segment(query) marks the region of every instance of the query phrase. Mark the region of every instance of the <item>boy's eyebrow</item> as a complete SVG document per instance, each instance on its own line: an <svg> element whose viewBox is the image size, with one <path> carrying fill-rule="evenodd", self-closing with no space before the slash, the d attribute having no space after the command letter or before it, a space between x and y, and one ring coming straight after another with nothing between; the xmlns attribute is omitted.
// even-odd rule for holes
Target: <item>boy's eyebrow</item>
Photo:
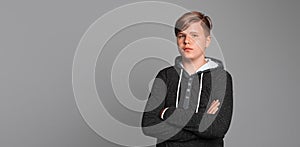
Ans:
<svg viewBox="0 0 300 147"><path fill-rule="evenodd" d="M192 31L191 33L190 31L190 35L192 33L197 33L198 35L199 32Z"/></svg>
<svg viewBox="0 0 300 147"><path fill-rule="evenodd" d="M194 33L199 34L199 32L194 31L190 31L192 32L189 32L189 34L196 34ZM178 35L181 34L185 34L183 35L187 34L183 32L179 32Z"/></svg>

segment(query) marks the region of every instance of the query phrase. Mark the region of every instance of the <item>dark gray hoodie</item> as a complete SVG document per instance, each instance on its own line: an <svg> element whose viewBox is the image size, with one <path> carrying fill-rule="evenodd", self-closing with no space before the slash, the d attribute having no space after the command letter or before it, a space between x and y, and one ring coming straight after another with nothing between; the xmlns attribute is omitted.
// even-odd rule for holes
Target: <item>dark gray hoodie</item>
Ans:
<svg viewBox="0 0 300 147"><path fill-rule="evenodd" d="M142 125L144 134L150 136L157 138L157 147L164 147L168 146L177 147L183 146L186 147L202 146L217 147L224 147L223 139L229 128L232 116L233 99L232 84L232 76L225 70L221 61L210 57L204 59L208 62L202 66L193 74L189 75L183 67L182 64L181 56L175 57L175 65L164 68L158 73L154 82L143 114ZM211 103L215 98L219 100L221 104L219 109L216 114L210 114L206 113Z"/></svg>

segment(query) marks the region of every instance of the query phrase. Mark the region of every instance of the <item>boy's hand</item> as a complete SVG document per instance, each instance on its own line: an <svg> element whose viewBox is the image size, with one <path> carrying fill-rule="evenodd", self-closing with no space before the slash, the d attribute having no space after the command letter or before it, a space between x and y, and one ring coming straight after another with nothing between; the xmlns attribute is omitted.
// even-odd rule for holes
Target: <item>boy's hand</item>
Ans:
<svg viewBox="0 0 300 147"><path fill-rule="evenodd" d="M211 103L210 107L207 112L209 114L215 114L218 110L219 108L218 107L220 104L219 100L215 100Z"/></svg>

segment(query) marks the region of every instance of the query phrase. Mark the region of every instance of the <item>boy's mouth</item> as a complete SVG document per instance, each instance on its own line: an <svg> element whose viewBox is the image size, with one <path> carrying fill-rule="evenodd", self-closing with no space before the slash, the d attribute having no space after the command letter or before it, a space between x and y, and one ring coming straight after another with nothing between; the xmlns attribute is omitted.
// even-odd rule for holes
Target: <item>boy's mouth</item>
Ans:
<svg viewBox="0 0 300 147"><path fill-rule="evenodd" d="M188 51L193 50L192 48L184 48L184 51Z"/></svg>

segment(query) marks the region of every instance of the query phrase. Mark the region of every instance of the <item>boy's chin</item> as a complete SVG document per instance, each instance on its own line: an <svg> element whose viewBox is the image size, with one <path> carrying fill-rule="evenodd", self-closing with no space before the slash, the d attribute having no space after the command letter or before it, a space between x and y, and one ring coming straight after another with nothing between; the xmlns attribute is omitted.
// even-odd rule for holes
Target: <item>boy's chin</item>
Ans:
<svg viewBox="0 0 300 147"><path fill-rule="evenodd" d="M191 55L182 54L181 56L183 56L181 57L188 61L190 60L191 61L195 59L195 57Z"/></svg>

